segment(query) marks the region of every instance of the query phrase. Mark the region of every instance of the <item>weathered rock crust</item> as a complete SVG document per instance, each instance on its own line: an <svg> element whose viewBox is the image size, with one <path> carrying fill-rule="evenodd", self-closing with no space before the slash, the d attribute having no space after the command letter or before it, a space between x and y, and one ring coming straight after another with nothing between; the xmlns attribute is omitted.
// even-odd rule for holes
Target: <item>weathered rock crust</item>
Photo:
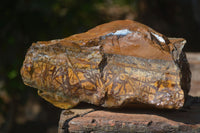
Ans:
<svg viewBox="0 0 200 133"><path fill-rule="evenodd" d="M81 102L86 102L107 107L119 107L133 103L138 103L146 105L149 105L160 108L173 108L177 109L182 107L190 87L190 72L188 63L185 54L181 51L186 42L184 39L168 38L163 35L144 25L131 20L120 20L98 26L84 33L74 35L64 39L48 41L42 41L32 44L28 51L23 65L21 70L21 74L25 84L33 87L39 90L39 95L56 106L62 108L71 108Z"/></svg>

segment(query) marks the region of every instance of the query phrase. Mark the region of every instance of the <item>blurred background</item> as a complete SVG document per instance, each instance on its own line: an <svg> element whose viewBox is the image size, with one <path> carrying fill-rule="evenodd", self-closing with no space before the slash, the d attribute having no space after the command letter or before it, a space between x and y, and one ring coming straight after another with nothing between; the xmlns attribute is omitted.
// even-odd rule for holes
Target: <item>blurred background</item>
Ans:
<svg viewBox="0 0 200 133"><path fill-rule="evenodd" d="M200 51L200 0L134 0L55 0L7 0L1 2L0 7L0 133L10 133L27 132L32 133L36 132L41 133L56 133L61 110L53 106L42 99L38 96L35 89L25 86L22 81L20 75L20 67L21 67L27 50L31 45L32 43L40 40L44 41L49 40L63 38L73 34L84 32L93 27L106 22L121 19L129 19L138 21L151 27L161 33L169 37L184 37L188 42L184 49L185 51L196 52Z"/></svg>

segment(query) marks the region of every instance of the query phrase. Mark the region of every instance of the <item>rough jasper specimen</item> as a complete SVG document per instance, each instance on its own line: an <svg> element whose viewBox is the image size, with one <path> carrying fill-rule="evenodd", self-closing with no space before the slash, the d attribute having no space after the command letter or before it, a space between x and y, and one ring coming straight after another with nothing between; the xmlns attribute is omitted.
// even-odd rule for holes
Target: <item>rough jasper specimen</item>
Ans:
<svg viewBox="0 0 200 133"><path fill-rule="evenodd" d="M182 107L187 96L190 86L190 82L191 76L188 63L185 55L182 51L183 46L187 42L183 39L177 38L168 38L163 35L144 25L134 21L126 20L120 20L100 25L84 33L72 35L72 36L62 39L49 41L41 41L32 44L27 53L21 71L22 78L25 84L38 89L38 94L46 100L58 107L66 109L74 107L81 102L85 102L106 107L120 107L135 103L144 106L150 105L159 108L178 109Z"/></svg>

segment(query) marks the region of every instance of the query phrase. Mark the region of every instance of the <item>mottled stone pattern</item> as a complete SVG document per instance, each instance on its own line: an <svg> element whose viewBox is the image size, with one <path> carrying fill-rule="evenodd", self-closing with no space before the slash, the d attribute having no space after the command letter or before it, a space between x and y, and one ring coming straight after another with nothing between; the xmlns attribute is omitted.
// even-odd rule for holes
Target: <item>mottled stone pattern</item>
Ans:
<svg viewBox="0 0 200 133"><path fill-rule="evenodd" d="M133 101L137 101L143 103L150 104L154 104L158 107L164 107L171 108L175 106L183 106L183 102L184 96L180 83L180 77L178 76L180 72L177 66L171 61L154 60L148 59L143 59L135 57L135 58L128 56L115 55L110 58L107 65L104 70L104 77L105 85L107 93L107 100L103 106L119 106L125 102Z"/></svg>
<svg viewBox="0 0 200 133"><path fill-rule="evenodd" d="M190 87L190 72L186 57L182 51L185 41L184 39L170 39L146 26L130 20L121 20L98 26L88 31L88 32L75 35L63 39L33 43L26 55L21 71L22 78L25 84L38 89L38 94L46 100L58 107L66 109L74 107L81 102L85 102L106 107L119 107L134 103L154 106L160 108L173 108L177 109L182 107Z"/></svg>
<svg viewBox="0 0 200 133"><path fill-rule="evenodd" d="M81 48L82 52L76 49L75 50L71 49L69 51L68 47L62 46L58 43L46 46L42 44L38 45L38 44L31 46L26 56L29 57L24 60L24 67L20 72L25 76L24 78L25 84L30 85L34 87L39 89L39 94L48 101L59 107L64 108L70 108L72 104L73 106L79 103L79 101L83 101L87 102L90 101L91 103L98 104L100 100L99 97L102 98L101 93L103 93L102 88L102 84L100 72L98 65L100 62L102 57L99 50L94 47L90 48ZM101 90L98 90L99 87ZM96 95L99 94L100 96Z"/></svg>

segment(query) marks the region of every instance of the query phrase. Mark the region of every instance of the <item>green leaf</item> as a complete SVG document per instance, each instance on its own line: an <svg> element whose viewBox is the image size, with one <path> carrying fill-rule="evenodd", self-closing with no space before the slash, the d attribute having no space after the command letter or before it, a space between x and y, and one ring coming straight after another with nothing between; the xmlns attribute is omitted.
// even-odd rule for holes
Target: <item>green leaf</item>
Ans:
<svg viewBox="0 0 200 133"><path fill-rule="evenodd" d="M10 79L14 79L17 75L17 71L15 70L13 70L9 72L8 75L9 80Z"/></svg>

